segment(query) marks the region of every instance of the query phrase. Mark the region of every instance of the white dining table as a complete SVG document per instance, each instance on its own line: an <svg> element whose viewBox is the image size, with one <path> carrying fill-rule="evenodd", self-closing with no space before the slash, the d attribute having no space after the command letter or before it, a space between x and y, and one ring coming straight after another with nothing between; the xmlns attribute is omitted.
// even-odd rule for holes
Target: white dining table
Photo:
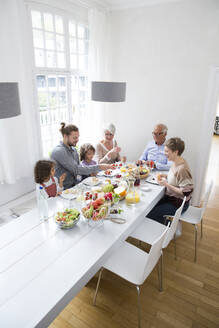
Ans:
<svg viewBox="0 0 219 328"><path fill-rule="evenodd" d="M90 227L85 219L81 219L72 229L64 230L59 228L52 217L45 221L40 221L37 208L35 208L17 219L0 228L0 328L18 328L47 327L63 309L97 272L105 261L120 245L141 222L144 218L164 194L164 188L157 185L147 184L150 190L141 193L141 201L133 206L127 206L124 201L120 202L124 211L121 216L126 219L125 224L117 224L109 220L104 221L102 225L95 227ZM68 206L68 202L57 197L50 200L50 210L53 211ZM77 201L72 201L72 207L78 207Z"/></svg>

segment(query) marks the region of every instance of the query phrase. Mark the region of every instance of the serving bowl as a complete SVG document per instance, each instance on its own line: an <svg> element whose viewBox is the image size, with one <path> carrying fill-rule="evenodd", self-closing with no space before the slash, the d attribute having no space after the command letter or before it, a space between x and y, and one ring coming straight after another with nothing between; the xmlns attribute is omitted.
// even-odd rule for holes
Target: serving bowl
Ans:
<svg viewBox="0 0 219 328"><path fill-rule="evenodd" d="M80 218L80 212L76 209L66 209L66 210L62 212L58 212L56 216L55 217L55 221L59 228L64 229L70 229L72 228L79 222Z"/></svg>

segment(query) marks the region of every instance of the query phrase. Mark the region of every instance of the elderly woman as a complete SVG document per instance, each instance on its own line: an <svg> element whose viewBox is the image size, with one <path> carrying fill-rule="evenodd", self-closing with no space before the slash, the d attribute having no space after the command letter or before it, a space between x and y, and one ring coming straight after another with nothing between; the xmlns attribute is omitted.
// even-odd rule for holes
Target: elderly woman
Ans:
<svg viewBox="0 0 219 328"><path fill-rule="evenodd" d="M167 215L173 216L178 208L181 206L184 197L186 196L186 201L183 208L182 213L188 208L192 193L193 189L193 185L192 176L189 167L187 163L181 156L185 148L184 141L179 138L171 138L166 142L165 147L165 155L167 156L168 160L173 162L173 163L167 175L163 174L158 175L158 183L162 186L166 187L165 195L156 205L147 216L148 217L162 223L165 221L164 216Z"/></svg>
<svg viewBox="0 0 219 328"><path fill-rule="evenodd" d="M112 123L105 125L104 132L104 138L101 142L97 144L96 149L96 156L95 156L99 164L106 163L111 164L121 160L125 162L126 161L126 157L125 156L121 159L119 154L121 150L121 148L117 146L117 142L114 138L115 132L116 131L115 127Z"/></svg>

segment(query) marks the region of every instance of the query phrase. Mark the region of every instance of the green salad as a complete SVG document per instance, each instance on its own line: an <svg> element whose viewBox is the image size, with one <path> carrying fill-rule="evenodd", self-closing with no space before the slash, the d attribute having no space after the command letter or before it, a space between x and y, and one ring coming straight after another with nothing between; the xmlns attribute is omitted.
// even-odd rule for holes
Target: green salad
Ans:
<svg viewBox="0 0 219 328"><path fill-rule="evenodd" d="M80 214L80 212L76 209L70 209L66 208L63 212L57 212L57 215L55 217L55 221L62 227L70 227L74 225L75 221L79 218Z"/></svg>

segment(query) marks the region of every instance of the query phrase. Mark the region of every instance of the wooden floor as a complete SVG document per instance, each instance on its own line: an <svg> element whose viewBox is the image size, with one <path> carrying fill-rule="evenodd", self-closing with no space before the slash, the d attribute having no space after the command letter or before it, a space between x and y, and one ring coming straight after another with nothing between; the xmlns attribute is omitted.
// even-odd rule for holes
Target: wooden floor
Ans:
<svg viewBox="0 0 219 328"><path fill-rule="evenodd" d="M214 186L203 221L203 239L200 239L200 228L198 240L198 256L197 263L193 263L194 247L193 225L183 224L183 235L177 241L178 258L175 262L173 243L169 245L164 254L164 290L161 294L158 290L157 270L153 271L142 287L141 295L142 315L142 327L159 327L163 328L170 327L184 328L188 327L199 328L205 327L210 328L219 328L219 136L214 136L213 141L212 153L209 165L208 176L214 175ZM135 288L123 280L109 272L104 271L97 299L97 307L92 306L92 300L98 276L94 277L61 313L50 326L50 328L137 328L137 297Z"/></svg>

